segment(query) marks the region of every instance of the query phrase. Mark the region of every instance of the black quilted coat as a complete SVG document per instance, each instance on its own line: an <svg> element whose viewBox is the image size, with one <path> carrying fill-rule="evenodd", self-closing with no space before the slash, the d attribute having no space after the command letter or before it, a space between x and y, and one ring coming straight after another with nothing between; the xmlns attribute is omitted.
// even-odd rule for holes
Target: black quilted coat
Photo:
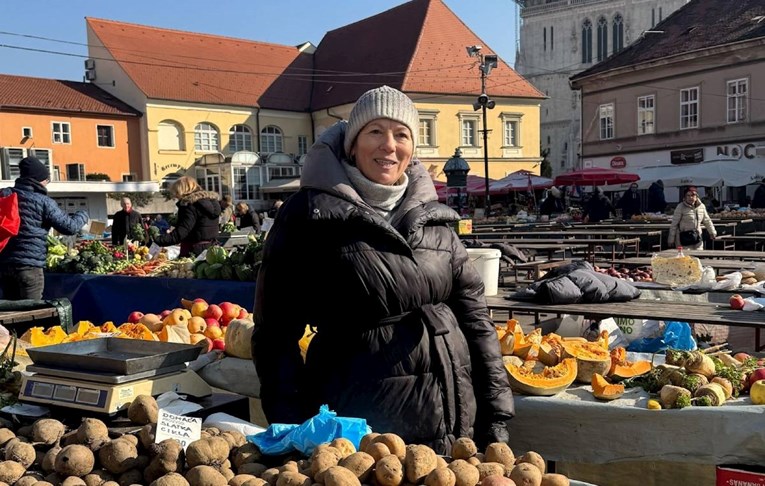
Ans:
<svg viewBox="0 0 765 486"><path fill-rule="evenodd" d="M161 246L168 246L183 243L193 244L203 241L210 241L215 239L219 233L218 219L221 211L217 193L202 190L198 190L182 197L177 204L178 209L176 225L173 231L156 237L154 241Z"/></svg>
<svg viewBox="0 0 765 486"><path fill-rule="evenodd" d="M426 170L416 162L408 169L409 185L402 203L394 210L390 223L368 206L353 189L339 162L345 126L343 121L328 131L309 153L302 176L301 190L285 202L267 238L264 258L257 282L253 354L261 385L261 400L267 419L272 423L299 423L316 414L323 403L342 416L365 418L374 431L398 433L407 443L428 444L440 453L448 452L455 437L476 435L478 441L494 440L507 433L504 423L499 434L490 435L514 413L513 402L494 327L485 308L484 287L451 226L458 217L450 208L438 203L436 193ZM304 364L297 344L307 323L317 328Z"/></svg>

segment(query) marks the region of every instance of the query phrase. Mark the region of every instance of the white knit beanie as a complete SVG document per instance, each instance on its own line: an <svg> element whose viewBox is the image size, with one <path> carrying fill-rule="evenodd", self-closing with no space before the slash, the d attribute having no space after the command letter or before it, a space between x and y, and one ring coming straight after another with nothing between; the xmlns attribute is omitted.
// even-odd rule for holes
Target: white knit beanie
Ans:
<svg viewBox="0 0 765 486"><path fill-rule="evenodd" d="M388 86L384 86L367 91L359 98L352 110L349 118L345 136L344 145L346 154L350 154L351 148L358 134L364 126L375 119L386 118L402 123L410 129L413 142L413 147L417 147L417 137L419 122L418 112L412 100L402 92Z"/></svg>

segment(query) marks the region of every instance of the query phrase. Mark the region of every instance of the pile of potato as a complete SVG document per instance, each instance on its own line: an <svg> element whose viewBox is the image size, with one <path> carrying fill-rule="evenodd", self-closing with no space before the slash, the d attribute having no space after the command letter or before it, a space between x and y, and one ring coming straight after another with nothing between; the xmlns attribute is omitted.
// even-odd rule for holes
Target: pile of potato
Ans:
<svg viewBox="0 0 765 486"><path fill-rule="evenodd" d="M530 452L516 458L506 443L490 444L484 453L479 452L471 439L463 438L456 440L449 460L439 456L430 448L422 445L407 445L396 434L368 434L362 439L359 452L348 439L340 439L318 446L310 457L287 460L277 467L240 433L209 427L203 429L202 438L189 444L185 452L178 441L170 439L155 444L157 405L152 397L140 396L131 405L127 415L133 422L144 425L137 433L111 437L107 426L100 420L85 417L78 428L69 431L56 419L41 419L14 432L9 428L0 428L0 486L248 486L402 486L422 484L432 486L567 486L569 479L559 474L545 474L545 462L539 454Z"/></svg>

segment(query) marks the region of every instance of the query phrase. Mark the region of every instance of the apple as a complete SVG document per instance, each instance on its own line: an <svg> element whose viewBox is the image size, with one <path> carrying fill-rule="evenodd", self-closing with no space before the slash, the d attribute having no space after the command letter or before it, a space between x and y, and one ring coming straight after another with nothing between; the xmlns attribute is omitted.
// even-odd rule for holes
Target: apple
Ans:
<svg viewBox="0 0 765 486"><path fill-rule="evenodd" d="M742 363L752 357L748 354L743 352L740 352L733 355L733 358Z"/></svg>
<svg viewBox="0 0 765 486"><path fill-rule="evenodd" d="M234 319L239 315L241 307L239 305L228 302L223 302L219 304L222 313L221 321L227 323Z"/></svg>
<svg viewBox="0 0 765 486"><path fill-rule="evenodd" d="M207 325L207 327L220 327L220 324L218 320L211 318L206 318L205 321Z"/></svg>
<svg viewBox="0 0 765 486"><path fill-rule="evenodd" d="M207 318L211 318L216 320L220 320L223 315L222 308L215 304L210 304L206 310L203 317Z"/></svg>
<svg viewBox="0 0 765 486"><path fill-rule="evenodd" d="M204 317L208 307L210 306L205 302L194 302L190 310L191 316Z"/></svg>
<svg viewBox="0 0 765 486"><path fill-rule="evenodd" d="M749 381L750 387L756 382L761 380L765 380L765 368L759 368L752 371L749 376Z"/></svg>
<svg viewBox="0 0 765 486"><path fill-rule="evenodd" d="M249 314L246 309L242 308L241 308L238 316L236 317L239 319L246 319L249 315Z"/></svg>
<svg viewBox="0 0 765 486"><path fill-rule="evenodd" d="M139 322L144 315L145 314L139 311L133 311L128 317L128 322L134 324Z"/></svg>
<svg viewBox="0 0 765 486"><path fill-rule="evenodd" d="M753 404L758 405L765 405L765 380L757 380L751 384L749 393Z"/></svg>
<svg viewBox="0 0 765 486"><path fill-rule="evenodd" d="M163 310L159 315L160 319L164 320L164 318L171 314L172 311L167 309L165 310Z"/></svg>
<svg viewBox="0 0 765 486"><path fill-rule="evenodd" d="M225 340L221 338L217 338L217 339L212 340L212 349L215 350L225 350Z"/></svg>
<svg viewBox="0 0 765 486"><path fill-rule="evenodd" d="M729 298L729 304L731 309L739 310L743 309L744 305L744 299L741 295L737 294L735 294Z"/></svg>

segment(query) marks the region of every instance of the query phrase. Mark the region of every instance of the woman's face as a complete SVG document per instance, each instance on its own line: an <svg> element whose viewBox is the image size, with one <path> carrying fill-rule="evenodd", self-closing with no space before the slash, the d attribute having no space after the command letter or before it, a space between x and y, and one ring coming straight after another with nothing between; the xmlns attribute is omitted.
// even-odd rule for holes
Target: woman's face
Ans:
<svg viewBox="0 0 765 486"><path fill-rule="evenodd" d="M696 202L697 198L697 193L693 192L687 192L685 195L684 200L687 204L692 205Z"/></svg>
<svg viewBox="0 0 765 486"><path fill-rule="evenodd" d="M392 185L397 182L410 163L414 149L411 131L406 125L389 119L377 119L370 122L361 129L351 150L350 155L355 158L356 165L363 175L373 182L385 185Z"/></svg>

